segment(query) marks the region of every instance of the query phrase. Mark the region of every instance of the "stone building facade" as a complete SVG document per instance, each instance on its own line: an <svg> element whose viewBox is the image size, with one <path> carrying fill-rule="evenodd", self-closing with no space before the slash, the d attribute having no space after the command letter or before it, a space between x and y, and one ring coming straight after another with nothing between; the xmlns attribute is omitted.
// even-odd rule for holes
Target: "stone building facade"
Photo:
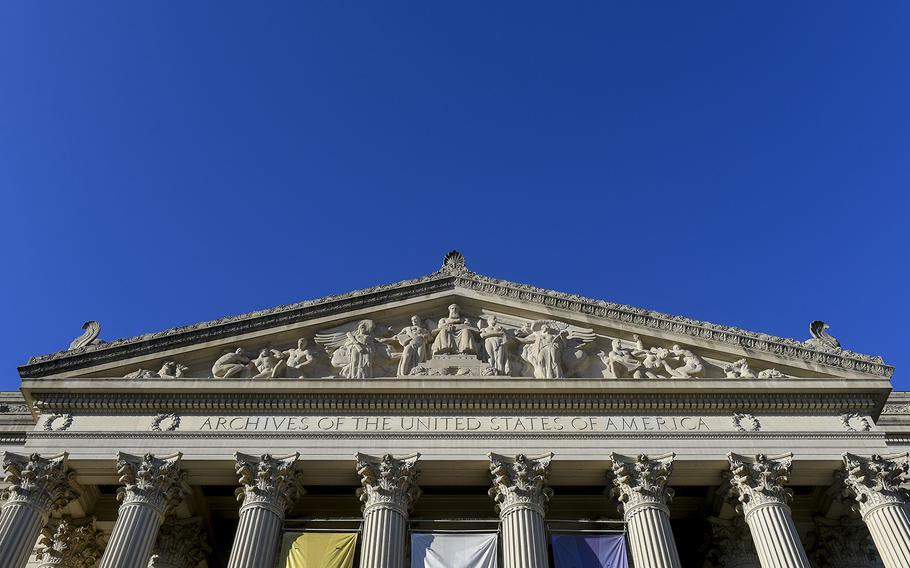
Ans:
<svg viewBox="0 0 910 568"><path fill-rule="evenodd" d="M0 393L0 440L5 478L0 523L0 567L274 567L283 530L333 528L360 532L356 561L364 568L398 568L408 564L408 532L434 529L499 531L499 563L507 568L538 568L550 565L549 534L579 531L623 533L635 567L910 567L910 528L905 489L910 463L910 394L891 391L892 369L878 357L848 351L827 333L824 322L812 322L808 341L786 339L476 275L454 251L437 271L420 278L127 339L103 342L93 321L66 351L35 357L19 369L22 393Z"/></svg>

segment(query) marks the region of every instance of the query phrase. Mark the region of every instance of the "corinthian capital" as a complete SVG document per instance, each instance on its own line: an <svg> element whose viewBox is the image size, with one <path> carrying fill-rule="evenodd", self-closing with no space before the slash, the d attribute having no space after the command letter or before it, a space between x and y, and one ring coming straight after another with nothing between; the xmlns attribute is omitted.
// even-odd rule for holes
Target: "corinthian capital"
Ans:
<svg viewBox="0 0 910 568"><path fill-rule="evenodd" d="M67 471L67 453L45 458L36 453L26 456L5 451L3 455L4 480L8 485L0 496L9 504L17 503L33 507L39 511L45 519L49 514L62 508L79 496L71 473Z"/></svg>
<svg viewBox="0 0 910 568"><path fill-rule="evenodd" d="M163 517L169 513L180 503L187 491L185 475L180 466L182 454L178 453L159 458L149 453L141 457L120 452L118 456L117 471L124 486L118 490L117 497L123 504L142 504L150 507Z"/></svg>
<svg viewBox="0 0 910 568"><path fill-rule="evenodd" d="M300 453L277 457L266 454L259 456L236 453L236 472L239 477L240 486L234 493L242 504L241 509L252 507L264 508L282 517L299 495L304 492L296 465Z"/></svg>
<svg viewBox="0 0 910 568"><path fill-rule="evenodd" d="M364 454L357 453L357 472L361 479L362 487L356 491L361 502L364 514L375 508L386 508L394 510L404 516L408 515L415 501L421 493L417 483L418 471L416 467L420 454L416 453L396 458L389 453L380 458Z"/></svg>
<svg viewBox="0 0 910 568"><path fill-rule="evenodd" d="M614 493L618 498L623 513L626 518L633 514L638 507L645 505L655 506L665 509L667 504L673 497L673 490L666 487L667 482L672 471L672 464L675 454L671 453L665 454L652 458L644 454L634 457L611 453L614 489Z"/></svg>
<svg viewBox="0 0 910 568"><path fill-rule="evenodd" d="M170 516L165 521L160 528L154 548L147 568L195 568L204 560L206 555L211 549L205 541L201 521L198 517L186 519L180 519Z"/></svg>
<svg viewBox="0 0 910 568"><path fill-rule="evenodd" d="M491 453L487 455L490 461L490 472L493 479L492 486L488 493L492 497L501 516L516 508L531 508L544 515L547 503L554 492L547 486L553 452L532 458L521 453L513 458Z"/></svg>
<svg viewBox="0 0 910 568"><path fill-rule="evenodd" d="M37 558L40 566L44 567L79 568L93 568L102 555L103 549L103 533L94 527L94 519L75 520L65 517L58 521L45 526L42 531L37 550Z"/></svg>
<svg viewBox="0 0 910 568"><path fill-rule="evenodd" d="M709 526L707 558L715 566L745 568L749 567L759 568L759 561L750 530L741 516L730 520L724 520L714 517L708 517Z"/></svg>
<svg viewBox="0 0 910 568"><path fill-rule="evenodd" d="M879 557L868 529L863 521L846 517L836 520L816 517L814 531L810 532L807 550L811 559L821 568L829 568L873 566L878 566Z"/></svg>
<svg viewBox="0 0 910 568"><path fill-rule="evenodd" d="M792 499L792 491L784 486L788 479L792 466L792 453L769 456L762 454L758 454L753 457L749 457L729 452L728 456L731 474L729 478L731 497L735 497L744 515L748 516L756 507L767 504L780 504L784 505Z"/></svg>
<svg viewBox="0 0 910 568"><path fill-rule="evenodd" d="M884 456L874 454L868 459L848 453L843 454L845 476L844 482L851 495L856 498L858 511L864 517L870 512L882 505L893 504L904 504L907 499L907 492L900 486L907 481L910 470L910 455L906 452Z"/></svg>

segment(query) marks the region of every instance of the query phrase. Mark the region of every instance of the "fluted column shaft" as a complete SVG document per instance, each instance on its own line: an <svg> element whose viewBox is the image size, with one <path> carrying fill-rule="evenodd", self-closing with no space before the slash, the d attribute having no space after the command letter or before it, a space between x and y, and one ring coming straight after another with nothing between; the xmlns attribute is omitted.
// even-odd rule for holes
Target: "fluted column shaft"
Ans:
<svg viewBox="0 0 910 568"><path fill-rule="evenodd" d="M6 452L3 456L4 479L9 485L4 492L5 503L0 511L0 568L21 568L25 566L38 538L52 511L58 510L77 497L66 470L66 453L46 459L34 454L27 456Z"/></svg>
<svg viewBox="0 0 910 568"><path fill-rule="evenodd" d="M400 568L404 565L407 517L402 515L400 511L390 508L375 508L364 513L363 540L361 551L361 567L379 567Z"/></svg>
<svg viewBox="0 0 910 568"><path fill-rule="evenodd" d="M493 482L489 494L493 498L500 515L501 522L504 568L548 568L547 542L544 521L547 503L552 495L552 491L547 485L553 453L532 457L519 454L513 458L491 453L489 457L491 474Z"/></svg>
<svg viewBox="0 0 910 568"><path fill-rule="evenodd" d="M750 530L762 568L788 568L792 567L809 568L809 562L807 556L798 536L789 507L782 503L767 503L756 507L749 512L745 518Z"/></svg>
<svg viewBox="0 0 910 568"><path fill-rule="evenodd" d="M847 453L843 455L846 476L844 482L848 490L855 498L857 502L856 506L868 528L882 561L887 568L905 568L910 565L910 517L907 510L907 495L902 486L910 476L910 454L904 453L885 456L877 455L866 458Z"/></svg>
<svg viewBox="0 0 910 568"><path fill-rule="evenodd" d="M404 568L408 515L420 492L416 482L418 473L416 465L420 455L414 454L398 457L387 454L380 458L363 454L357 454L357 471L361 478L362 486L357 493L363 505L364 522L360 564L361 568Z"/></svg>
<svg viewBox="0 0 910 568"><path fill-rule="evenodd" d="M98 568L146 568L159 530L166 515L178 505L186 492L185 475L180 468L181 453L158 458L150 454L141 457L121 453L118 457L118 472L124 485L117 493L121 503L113 529Z"/></svg>
<svg viewBox="0 0 910 568"><path fill-rule="evenodd" d="M0 559L0 568L20 568L26 565L29 555L32 551L42 528L47 521L47 515L35 507L21 503L12 503L4 506L0 515Z"/></svg>
<svg viewBox="0 0 910 568"><path fill-rule="evenodd" d="M547 541L543 515L538 509L518 506L506 511L501 512L504 566L509 567L536 567L544 568L548 566L547 553Z"/></svg>
<svg viewBox="0 0 910 568"><path fill-rule="evenodd" d="M670 523L669 509L666 504L673 497L673 491L665 486L672 471L673 453L666 454L652 458L643 454L635 457L612 453L614 493L618 496L627 526L630 547L634 565L638 568L680 568L681 564Z"/></svg>
<svg viewBox="0 0 910 568"><path fill-rule="evenodd" d="M134 503L121 505L106 549L99 568L145 568L148 563L157 534L164 517L163 513L144 504Z"/></svg>
<svg viewBox="0 0 910 568"><path fill-rule="evenodd" d="M285 513L299 495L303 492L296 466L299 454L275 458L269 455L253 456L236 453L236 469L242 486L235 491L238 499L243 501L240 511L240 517L228 564L228 568L254 568L274 566Z"/></svg>
<svg viewBox="0 0 910 568"><path fill-rule="evenodd" d="M810 568L809 560L796 530L787 501L792 498L792 491L784 487L792 466L792 454L773 456L759 454L752 458L730 453L728 457L731 469L730 486L731 496L736 498L750 530L755 548L762 568Z"/></svg>

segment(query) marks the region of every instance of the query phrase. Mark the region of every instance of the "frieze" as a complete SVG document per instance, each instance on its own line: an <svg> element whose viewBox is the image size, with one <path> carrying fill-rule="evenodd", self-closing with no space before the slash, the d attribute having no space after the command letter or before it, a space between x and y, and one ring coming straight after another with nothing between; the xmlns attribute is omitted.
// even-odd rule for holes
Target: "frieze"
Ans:
<svg viewBox="0 0 910 568"><path fill-rule="evenodd" d="M470 272L463 263L456 268L447 263L442 269L423 277L303 302L104 343L83 345L70 350L31 358L28 364L19 368L21 377L34 377L193 344L305 321L437 292L461 289L503 297L634 325L733 345L754 351L768 353L862 373L890 377L894 369L884 363L881 357L861 354L817 341L817 337L804 341L778 337L604 301L539 288L488 277Z"/></svg>

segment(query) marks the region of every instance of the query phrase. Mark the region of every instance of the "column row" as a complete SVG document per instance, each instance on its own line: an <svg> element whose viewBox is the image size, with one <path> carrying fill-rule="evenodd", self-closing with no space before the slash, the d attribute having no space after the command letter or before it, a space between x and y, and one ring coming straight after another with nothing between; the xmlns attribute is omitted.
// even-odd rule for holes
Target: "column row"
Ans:
<svg viewBox="0 0 910 568"><path fill-rule="evenodd" d="M163 457L118 455L117 467L121 483L118 516L102 556L98 532L89 520L60 519L49 524L49 518L78 496L79 489L66 465L66 454L46 458L5 453L2 459L7 486L0 514L0 568L23 568L38 537L40 566L74 566L76 561L100 557L99 568L191 567L197 565L206 553L199 519L177 519L173 513L188 491L178 454ZM798 535L788 505L793 493L785 485L792 467L792 454L743 456L730 453L726 487L730 498L735 499L752 539L756 558L762 568L809 568L809 562ZM286 513L302 491L298 454L283 457L236 455L240 517L229 560L230 568L273 566ZM633 561L637 568L676 568L681 566L671 529L668 504L674 493L668 486L674 454L656 456L612 454L612 482L627 528ZM501 519L505 568L542 568L548 565L544 522L546 507L552 493L547 485L553 453L537 456L489 454L492 496ZM363 504L364 523L361 568L403 568L408 515L420 492L417 481L419 454L377 457L357 454L357 470L362 486L357 493ZM853 497L886 568L910 567L910 518L904 485L910 474L910 453L866 458L844 453L844 485ZM729 532L734 524L714 523L715 530ZM744 556L743 566L755 564Z"/></svg>

